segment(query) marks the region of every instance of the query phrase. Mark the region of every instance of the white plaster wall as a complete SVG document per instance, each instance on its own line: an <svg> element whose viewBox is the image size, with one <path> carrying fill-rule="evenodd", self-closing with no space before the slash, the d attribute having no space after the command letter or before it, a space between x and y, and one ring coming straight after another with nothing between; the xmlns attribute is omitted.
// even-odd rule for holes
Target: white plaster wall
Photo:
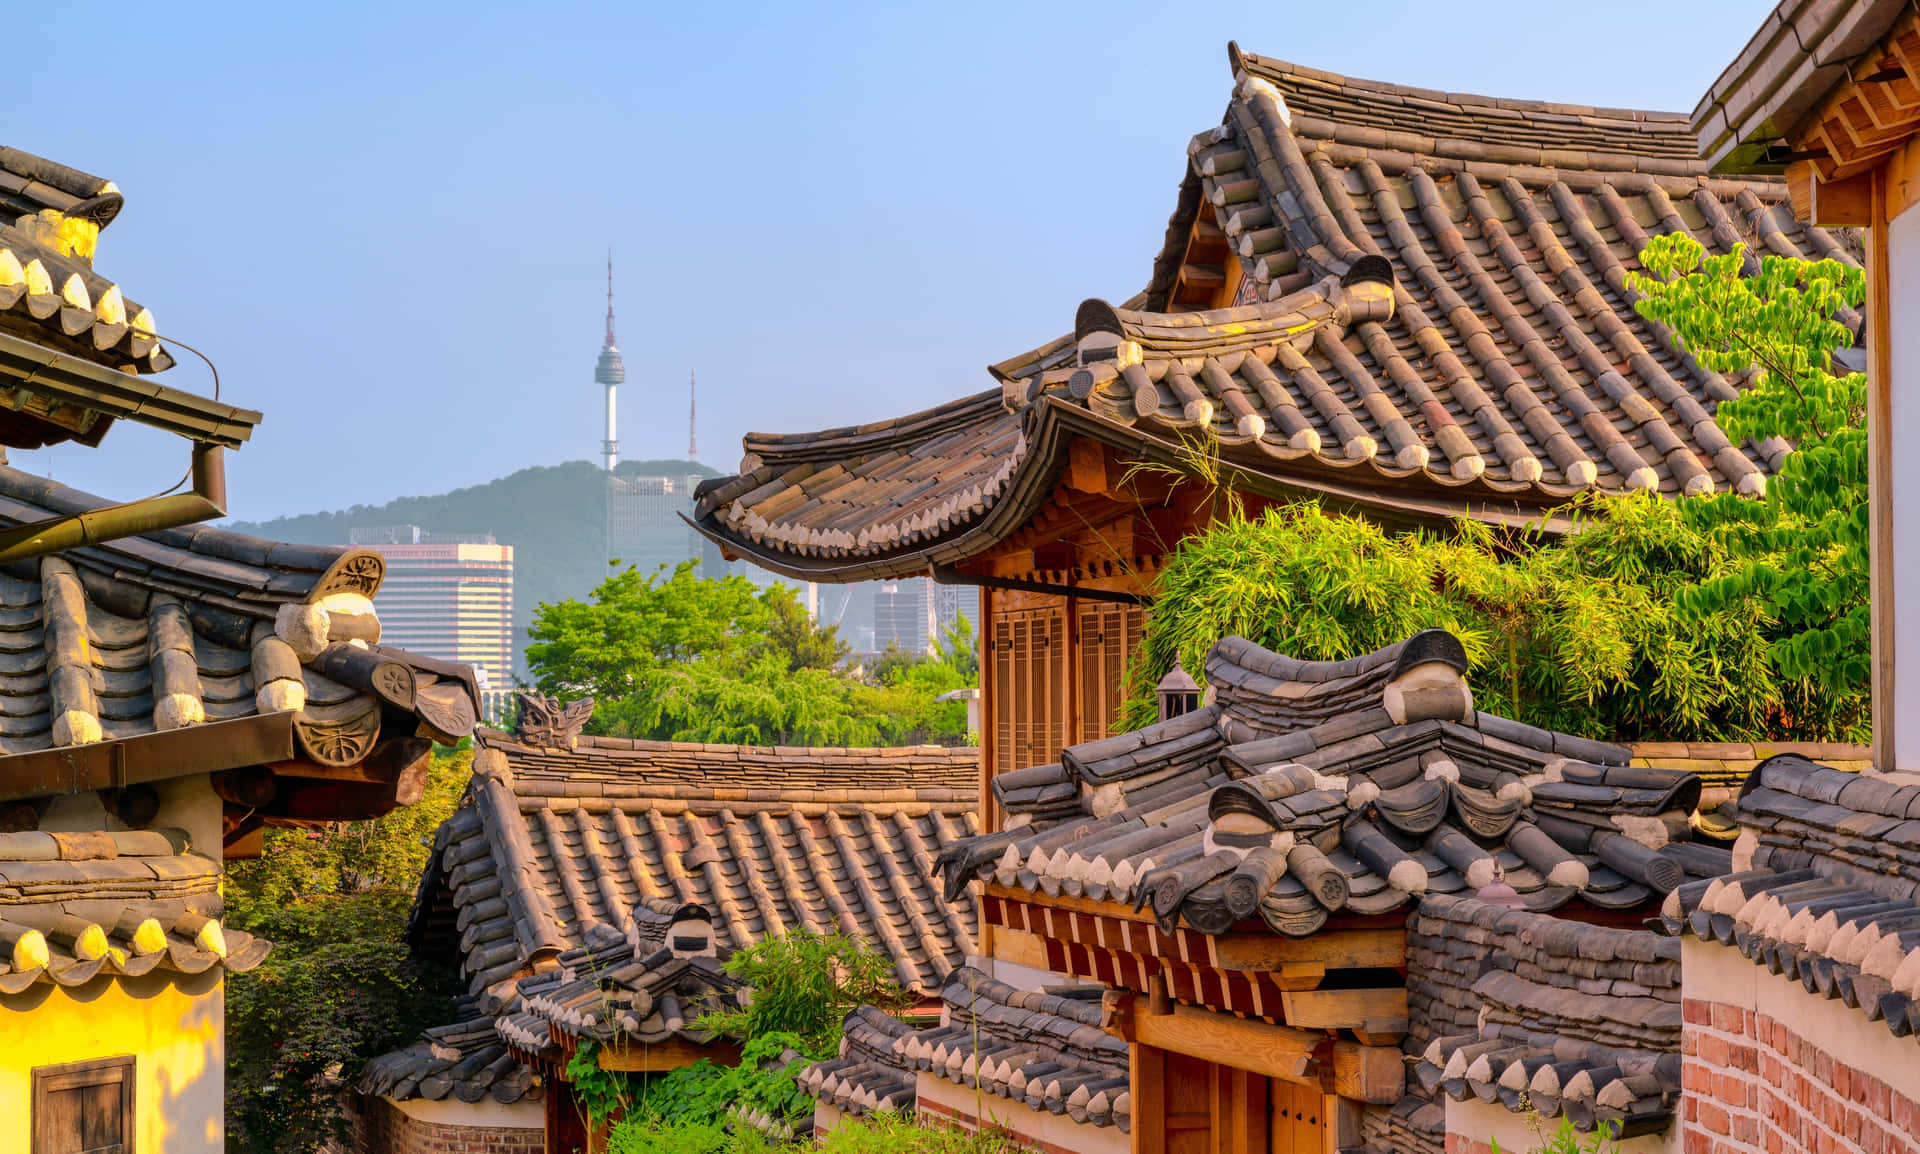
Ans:
<svg viewBox="0 0 1920 1154"><path fill-rule="evenodd" d="M1687 998L1713 1001L1769 1015L1814 1046L1858 1070L1868 1071L1885 1081L1892 1091L1920 1101L1920 1066L1912 1038L1896 1038L1882 1022L1869 1022L1862 1011L1848 1008L1844 1002L1810 995L1801 984L1771 973L1730 948L1688 937L1682 943L1683 996Z"/></svg>
<svg viewBox="0 0 1920 1154"><path fill-rule="evenodd" d="M1497 1142L1501 1151L1516 1154L1537 1149L1542 1145L1541 1138L1530 1129L1527 1118L1498 1104L1478 1101L1456 1102L1449 1098L1445 1103L1447 1133L1460 1135L1475 1143ZM1621 1154L1678 1154L1680 1148L1678 1138L1679 1127L1677 1122L1661 1134L1639 1135L1622 1141L1609 1149ZM1558 1119L1541 1121L1549 1139L1561 1123Z"/></svg>
<svg viewBox="0 0 1920 1154"><path fill-rule="evenodd" d="M524 1098L511 1104L502 1104L489 1097L475 1103L468 1103L453 1097L437 1101L417 1098L401 1101L388 1096L385 1100L410 1119L433 1125L544 1130L545 1120L543 1103Z"/></svg>
<svg viewBox="0 0 1920 1154"><path fill-rule="evenodd" d="M1892 630L1897 666L1893 681L1893 716L1901 720L1895 731L1892 769L1920 770L1920 454L1913 447L1920 444L1920 208L1910 208L1892 220L1888 232L1891 387L1891 462L1893 583Z"/></svg>
<svg viewBox="0 0 1920 1154"><path fill-rule="evenodd" d="M1077 1154L1129 1154L1131 1146L1130 1136L1113 1126L1100 1127L1073 1121L1070 1116L1033 1110L1024 1103L964 1087L928 1072L921 1072L916 1079L917 1101L922 1108L931 1103L970 1119L983 1114L987 1121L1024 1138L1038 1140Z"/></svg>

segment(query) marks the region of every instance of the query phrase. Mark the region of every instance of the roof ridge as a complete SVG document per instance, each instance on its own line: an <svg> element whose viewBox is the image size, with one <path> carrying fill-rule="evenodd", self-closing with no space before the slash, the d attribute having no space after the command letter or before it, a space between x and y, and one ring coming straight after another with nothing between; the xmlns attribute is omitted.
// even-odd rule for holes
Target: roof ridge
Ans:
<svg viewBox="0 0 1920 1154"><path fill-rule="evenodd" d="M998 410L1002 390L993 388L896 418L854 426L844 426L807 433L790 434L748 433L743 438L744 452L763 459L804 460L819 455L831 455L852 447L874 448L917 438L929 427L943 424L974 409Z"/></svg>
<svg viewBox="0 0 1920 1154"><path fill-rule="evenodd" d="M1422 99L1468 107L1481 107L1522 112L1535 111L1567 115L1628 119L1670 123L1682 128L1690 125L1690 115L1684 112L1575 104L1554 101L1522 99L1434 89L1359 78L1246 52L1230 41L1228 57L1236 72L1244 71L1276 83L1299 82L1317 82L1334 87L1356 89L1373 93Z"/></svg>

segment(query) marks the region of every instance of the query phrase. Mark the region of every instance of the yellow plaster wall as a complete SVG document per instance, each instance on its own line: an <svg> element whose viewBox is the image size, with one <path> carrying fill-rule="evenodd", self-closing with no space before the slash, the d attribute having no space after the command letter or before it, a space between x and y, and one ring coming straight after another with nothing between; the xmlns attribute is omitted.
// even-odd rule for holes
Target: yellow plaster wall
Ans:
<svg viewBox="0 0 1920 1154"><path fill-rule="evenodd" d="M141 1154L216 1154L223 1150L224 1041L222 972L217 967L196 977L155 974L139 979L99 979L71 991L41 982L22 995L0 996L0 1151L28 1151L31 1147L31 1071L36 1067L130 1054L136 1055L136 1150Z"/></svg>

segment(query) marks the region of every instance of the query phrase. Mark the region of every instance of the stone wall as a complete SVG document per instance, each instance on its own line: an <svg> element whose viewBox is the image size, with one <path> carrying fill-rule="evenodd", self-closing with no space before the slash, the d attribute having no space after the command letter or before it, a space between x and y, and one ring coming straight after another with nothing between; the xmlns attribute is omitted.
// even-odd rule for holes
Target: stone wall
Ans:
<svg viewBox="0 0 1920 1154"><path fill-rule="evenodd" d="M1863 1011L1811 995L1800 985L1757 966L1731 948L1689 938L1683 955L1683 1094L1680 1117L1682 1154L1736 1154L1806 1150L1837 1154L1892 1154L1920 1150L1920 1070L1911 1039L1895 1039L1882 1023L1868 1021Z"/></svg>

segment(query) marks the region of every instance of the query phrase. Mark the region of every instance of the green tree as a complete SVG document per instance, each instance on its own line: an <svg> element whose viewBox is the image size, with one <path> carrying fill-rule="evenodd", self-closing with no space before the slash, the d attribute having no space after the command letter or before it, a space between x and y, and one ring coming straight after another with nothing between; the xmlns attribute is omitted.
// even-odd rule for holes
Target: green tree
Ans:
<svg viewBox="0 0 1920 1154"><path fill-rule="evenodd" d="M973 683L946 658L899 653L863 677L842 667L848 651L835 629L810 622L794 590L786 585L757 588L743 578L702 579L686 566L647 577L630 570L611 576L586 602L568 601L538 608L527 654L539 685L547 692L596 696L593 731L620 736L719 743L843 746L965 741L965 705L934 701L941 693Z"/></svg>
<svg viewBox="0 0 1920 1154"><path fill-rule="evenodd" d="M1208 532L1184 541L1159 576L1142 646L1129 668L1126 724L1140 726L1154 718L1152 687L1178 658L1199 678L1207 651L1222 636L1239 635L1281 652L1307 659L1339 659L1369 652L1432 626L1458 634L1469 656L1469 676L1479 707L1537 725L1589 736L1616 739L1730 740L1763 736L1825 740L1857 738L1862 720L1858 701L1830 697L1778 674L1768 660L1768 624L1744 607L1678 609L1680 596L1733 564L1725 542L1696 526L1670 502L1645 494L1581 502L1576 530L1561 538L1535 533L1510 541L1477 523L1462 520L1446 531L1390 535L1369 521L1327 513L1313 503L1282 506L1253 519L1230 515Z"/></svg>
<svg viewBox="0 0 1920 1154"><path fill-rule="evenodd" d="M226 984L227 1125L230 1148L243 1154L317 1147L346 1136L339 1092L367 1059L415 1039L421 1029L444 1022L454 975L414 958L404 936L413 892L430 851L433 830L452 813L471 771L471 750L435 753L422 801L370 822L344 823L329 831L270 829L260 858L229 865L224 888L226 921L276 944L268 959L251 973L230 975Z"/></svg>
<svg viewBox="0 0 1920 1154"><path fill-rule="evenodd" d="M1719 405L1715 420L1736 443L1780 438L1795 445L1759 502L1724 493L1680 502L1685 520L1727 550L1733 559L1725 569L1682 593L1679 604L1692 617L1737 610L1759 614L1773 627L1767 654L1781 676L1830 696L1862 700L1869 677L1870 623L1868 569L1866 386L1865 374L1837 371L1834 353L1853 344L1853 334L1836 318L1842 307L1858 307L1866 294L1862 270L1835 260L1805 261L1766 255L1756 277L1744 277L1745 247L1715 257L1689 235L1676 233L1654 239L1639 258L1651 275L1632 275L1629 284L1645 296L1636 306L1642 314L1666 326L1701 366L1728 375L1751 374L1742 394Z"/></svg>
<svg viewBox="0 0 1920 1154"><path fill-rule="evenodd" d="M769 594L738 574L710 580L697 576L695 562L684 562L668 573L664 568L647 576L630 567L613 574L590 594L588 601L565 600L539 606L529 632L528 663L542 691L613 701L632 696L645 685L648 672L694 660L749 661L756 647L765 648L774 614Z"/></svg>
<svg viewBox="0 0 1920 1154"><path fill-rule="evenodd" d="M972 621L965 616L956 616L953 622L934 639L937 660L952 668L959 676L963 686L974 686L977 682L979 671L979 644Z"/></svg>

